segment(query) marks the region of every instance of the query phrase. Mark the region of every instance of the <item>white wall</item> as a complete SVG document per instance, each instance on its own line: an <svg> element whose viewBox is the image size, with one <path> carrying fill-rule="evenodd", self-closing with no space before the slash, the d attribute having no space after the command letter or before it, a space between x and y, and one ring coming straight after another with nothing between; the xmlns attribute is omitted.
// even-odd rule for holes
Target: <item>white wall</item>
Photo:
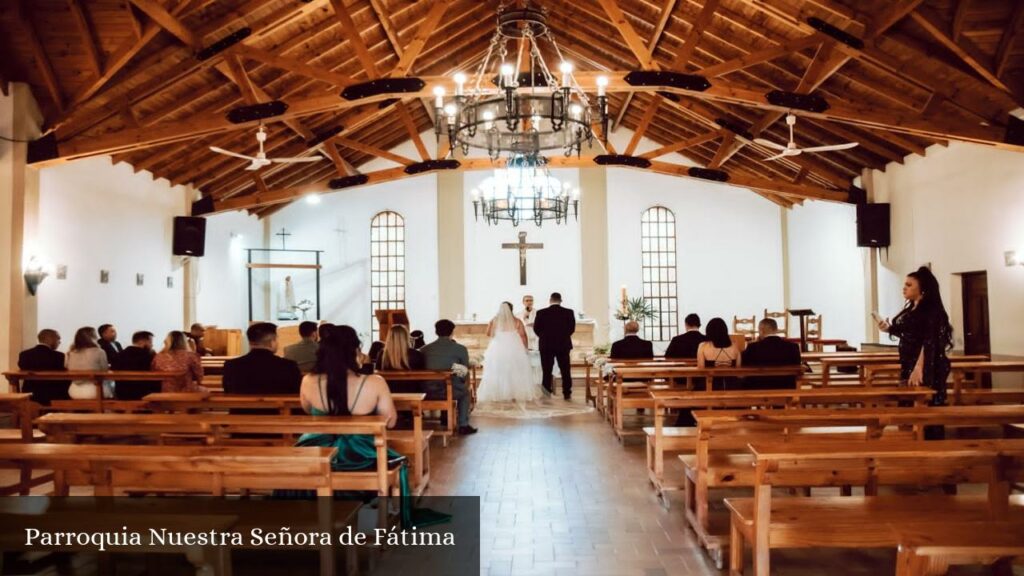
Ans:
<svg viewBox="0 0 1024 576"><path fill-rule="evenodd" d="M40 328L55 328L61 332L66 348L78 327L111 323L118 327L121 343L128 342L133 331L146 329L158 335L180 328L183 322L183 276L179 260L171 255L172 219L185 213L188 191L183 187L171 187L166 180L153 180L148 172L135 173L128 164L112 165L109 157L99 157L46 168L40 171L40 232L37 251L54 265L67 265L67 279L47 278L38 290L38 324ZM110 270L109 283L100 284L100 269ZM136 273L144 273L144 286L136 286ZM166 277L173 279L173 288L167 288Z"/></svg>
<svg viewBox="0 0 1024 576"><path fill-rule="evenodd" d="M894 315L902 305L900 290L905 274L929 262L940 283L948 311L960 285L956 273L987 270L992 353L1024 355L1024 266L1004 266L1004 251L1015 249L1024 252L1024 155L988 147L950 142L949 147L931 146L924 157L910 156L904 165L890 164L886 172L875 172L876 201L892 203L892 244L887 259L883 255L884 273L880 273L880 297L883 315ZM962 317L954 311L952 317L957 347L962 346Z"/></svg>
<svg viewBox="0 0 1024 576"><path fill-rule="evenodd" d="M618 303L620 287L625 284L631 298L642 294L641 244L640 221L642 212L657 204L674 211L677 224L677 262L679 326L687 312L697 312L705 323L713 317L721 317L731 326L733 316L761 315L764 308L781 309L783 305L781 223L778 206L745 189L627 169L613 168L608 171L609 269L610 307ZM621 334L621 322L611 321L613 339Z"/></svg>
<svg viewBox="0 0 1024 576"><path fill-rule="evenodd" d="M263 248L263 224L258 218L243 211L237 211L207 216L206 243L205 255L198 259L196 307L196 320L201 323L226 328L245 328L248 324L248 303L246 257L245 248Z"/></svg>
<svg viewBox="0 0 1024 576"><path fill-rule="evenodd" d="M463 318L470 319L474 313L481 322L493 317L502 301L510 301L517 310L521 307L522 295L534 294L537 306L545 307L551 292L560 292L566 306L591 316L599 312L582 310L582 285L579 222L573 216L567 224L556 224L550 220L539 227L531 222L522 222L516 229L507 220L493 226L475 219L470 203L472 190L494 174L491 170L465 173L464 195L468 208L465 215L466 307ZM501 248L502 243L517 243L519 231L527 232L527 243L543 243L544 248L527 250L527 286L520 286L518 250ZM560 169L551 171L552 176L575 189L579 189L579 169Z"/></svg>
<svg viewBox="0 0 1024 576"><path fill-rule="evenodd" d="M790 301L790 309L810 308L822 316L824 337L829 338L841 338L856 347L865 339L865 319L871 311L865 309L864 291L865 277L862 252L868 250L856 246L856 209L854 205L808 201L802 206L795 206L787 212ZM799 335L799 324L790 318L790 334L795 336Z"/></svg>

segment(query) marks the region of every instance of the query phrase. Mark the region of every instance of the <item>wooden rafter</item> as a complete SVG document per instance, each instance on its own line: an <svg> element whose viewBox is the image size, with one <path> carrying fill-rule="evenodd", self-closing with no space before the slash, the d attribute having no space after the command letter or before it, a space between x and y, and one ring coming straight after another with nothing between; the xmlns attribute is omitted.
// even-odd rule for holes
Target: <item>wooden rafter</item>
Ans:
<svg viewBox="0 0 1024 576"><path fill-rule="evenodd" d="M1021 28L1024 21L1024 2L1016 2L1008 24L1000 38L995 57L995 66L994 71L997 77L1002 77L1009 59L1010 50L1020 33Z"/></svg>
<svg viewBox="0 0 1024 576"><path fill-rule="evenodd" d="M624 152L625 155L633 155L641 139L653 120L658 108L657 103L660 97L654 94L653 101L647 107L643 116L640 122L637 126Z"/></svg>
<svg viewBox="0 0 1024 576"><path fill-rule="evenodd" d="M57 110L62 111L64 107L64 100L59 83L50 60L45 51L30 16L27 3L21 3L18 7L18 19L27 36L37 68L52 99Z"/></svg>
<svg viewBox="0 0 1024 576"><path fill-rule="evenodd" d="M244 101L249 105L258 103L260 101L256 94L254 86L251 80L245 70L240 58L236 56L226 58L226 62L230 70L232 82L237 86Z"/></svg>
<svg viewBox="0 0 1024 576"><path fill-rule="evenodd" d="M810 34L782 43L777 46L752 52L736 58L703 68L697 73L712 78L740 70L790 54L813 46L821 42L821 37L815 34Z"/></svg>
<svg viewBox="0 0 1024 576"><path fill-rule="evenodd" d="M340 154L336 146L333 142L327 142L322 147L322 148L335 166L337 173L342 176L351 175L358 173ZM267 191L261 190L262 193Z"/></svg>
<svg viewBox="0 0 1024 576"><path fill-rule="evenodd" d="M161 27L189 46L195 48L199 46L201 39L184 25L179 19L165 9L160 3L155 0L130 0L134 5L157 23Z"/></svg>
<svg viewBox="0 0 1024 576"><path fill-rule="evenodd" d="M433 4L414 35L408 46L404 47L401 59L389 75L393 77L405 76L411 71L416 61L422 52L427 41L437 28L441 19L453 0L434 0Z"/></svg>
<svg viewBox="0 0 1024 576"><path fill-rule="evenodd" d="M922 6L917 8L911 15L914 21L927 31L930 35L955 54L973 70L988 82L997 88L1010 94L1014 93L1010 87L1000 79L994 68L990 64L990 60L971 40L963 37L954 41L950 27L946 25L936 13L930 9Z"/></svg>
<svg viewBox="0 0 1024 576"><path fill-rule="evenodd" d="M711 131L673 144L666 145L640 155L641 158L650 159L654 159L668 154L677 152L700 145L718 138L722 136L725 131L719 130Z"/></svg>
<svg viewBox="0 0 1024 576"><path fill-rule="evenodd" d="M648 44L648 55L653 58L655 53L664 33L668 23L676 6L677 0L666 0L661 11L661 16L655 27L650 41ZM627 113L634 96L633 91L626 94L622 104L610 128L612 131L616 130Z"/></svg>
<svg viewBox="0 0 1024 576"><path fill-rule="evenodd" d="M142 23L136 13L130 0L123 0L125 11L136 40L140 39L142 37L144 28Z"/></svg>
<svg viewBox="0 0 1024 576"><path fill-rule="evenodd" d="M310 65L303 61L258 48L249 44L237 44L233 51L248 58L276 68L286 70L293 73L329 83L340 87L354 83L353 77L318 66Z"/></svg>
<svg viewBox="0 0 1024 576"><path fill-rule="evenodd" d="M619 32L642 68L647 69L657 69L657 66L643 41L629 22L618 4L617 0L597 0L614 26Z"/></svg>
<svg viewBox="0 0 1024 576"><path fill-rule="evenodd" d="M347 148L382 158L406 166L413 164L415 161L411 159L389 151L385 150L344 137L333 137L333 141Z"/></svg>
<svg viewBox="0 0 1024 576"><path fill-rule="evenodd" d="M391 19L388 15L384 6L382 5L381 0L370 0L371 7L377 19L380 23L393 49L400 61L403 53L398 34Z"/></svg>
<svg viewBox="0 0 1024 576"><path fill-rule="evenodd" d="M419 131L410 113L403 103L396 104L396 111L399 118L406 128L418 152L423 160L428 160L431 158L429 152L420 136Z"/></svg>
<svg viewBox="0 0 1024 576"><path fill-rule="evenodd" d="M101 77L103 73L103 66L102 59L98 50L92 26L79 0L67 0L68 6L74 20L80 36L90 64L96 77Z"/></svg>
<svg viewBox="0 0 1024 576"><path fill-rule="evenodd" d="M708 27L720 3L720 0L705 0L701 10L684 39L683 43L676 55L675 60L672 66L672 70L685 72L696 48Z"/></svg>
<svg viewBox="0 0 1024 576"><path fill-rule="evenodd" d="M968 12L971 4L971 0L957 0L952 25L952 36L954 40L959 40L960 36L962 35Z"/></svg>

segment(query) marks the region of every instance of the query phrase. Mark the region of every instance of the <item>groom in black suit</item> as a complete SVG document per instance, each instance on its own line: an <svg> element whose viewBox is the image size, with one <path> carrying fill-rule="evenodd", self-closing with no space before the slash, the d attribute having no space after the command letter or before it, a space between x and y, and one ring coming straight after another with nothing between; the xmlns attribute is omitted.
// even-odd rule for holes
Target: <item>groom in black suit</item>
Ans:
<svg viewBox="0 0 1024 576"><path fill-rule="evenodd" d="M543 375L542 384L545 391L549 395L553 393L552 382L553 378L552 373L554 363L557 361L562 377L563 397L567 400L571 399L572 387L570 353L573 347L571 337L575 330L575 315L572 310L561 306L561 295L556 292L551 294L550 307L537 311L534 323L534 331L537 335Z"/></svg>

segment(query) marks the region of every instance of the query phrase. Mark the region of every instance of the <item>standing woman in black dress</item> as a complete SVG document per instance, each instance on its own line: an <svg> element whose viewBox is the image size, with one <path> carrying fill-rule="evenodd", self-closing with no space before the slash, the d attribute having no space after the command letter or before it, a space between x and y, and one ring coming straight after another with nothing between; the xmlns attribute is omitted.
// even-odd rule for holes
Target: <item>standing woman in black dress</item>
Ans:
<svg viewBox="0 0 1024 576"><path fill-rule="evenodd" d="M952 329L941 299L938 282L928 267L923 267L907 275L903 289L903 295L907 302L905 308L890 322L879 321L879 329L901 339L898 346L901 368L901 380L911 386L927 386L936 391L930 404L936 406L945 404L947 380L950 370L950 363L946 352L952 348Z"/></svg>

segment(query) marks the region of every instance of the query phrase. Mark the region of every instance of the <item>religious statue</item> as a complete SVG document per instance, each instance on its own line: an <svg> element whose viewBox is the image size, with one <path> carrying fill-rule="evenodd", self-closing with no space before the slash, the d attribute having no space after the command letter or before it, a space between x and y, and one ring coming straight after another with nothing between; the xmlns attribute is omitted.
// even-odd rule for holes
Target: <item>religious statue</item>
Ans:
<svg viewBox="0 0 1024 576"><path fill-rule="evenodd" d="M277 316L277 320L297 320L298 318L295 312L296 306L295 294L291 276L289 275L284 278L278 297Z"/></svg>

